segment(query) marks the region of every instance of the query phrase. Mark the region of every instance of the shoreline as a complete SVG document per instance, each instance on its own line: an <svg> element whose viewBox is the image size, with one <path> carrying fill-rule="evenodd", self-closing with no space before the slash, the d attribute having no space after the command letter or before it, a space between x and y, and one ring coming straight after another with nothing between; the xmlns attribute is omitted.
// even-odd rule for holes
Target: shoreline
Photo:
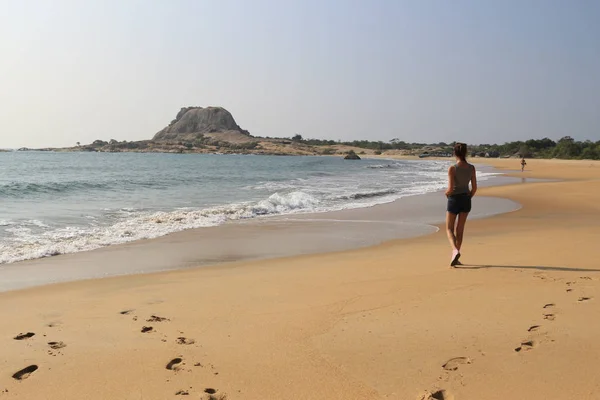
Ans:
<svg viewBox="0 0 600 400"><path fill-rule="evenodd" d="M215 227L189 229L156 238L140 240L107 246L96 249L0 265L0 292L10 291L59 283L119 276L125 276L220 265L236 262L274 259L312 254L322 254L366 248L388 242L431 234L437 231L444 218L443 207L439 191L403 197L390 202L366 207L343 210L266 216L252 219L231 221ZM471 214L471 219L483 218L519 209L520 205L508 200L480 197L477 206ZM480 183L480 187L517 184L513 179L497 175Z"/></svg>
<svg viewBox="0 0 600 400"><path fill-rule="evenodd" d="M388 202L399 197L439 189L445 184L445 174L439 171L444 162L428 162L365 160L361 163L352 163L334 158L310 157L282 160L271 157L254 157L250 159L235 156L227 157L218 161L218 157L188 157L181 162L176 156L158 157L155 161L164 162L173 179L158 178L158 183L143 177L143 169L152 164L144 157L119 157L105 173L118 173L115 168L127 168L132 163L129 188L125 181L112 183L103 175L98 177L77 173L55 181L41 173L41 180L34 185L14 185L4 182L3 187L9 193L0 225L1 247L0 264L95 249L110 245L163 236L167 234L198 227L217 226L228 220L246 219L256 217L326 211L369 206ZM265 167L270 164L282 166L274 182L260 182L247 186L236 173L238 163ZM198 174L193 171L202 165L223 164L225 173L233 175L224 180L214 180L204 173ZM313 169L314 175L305 182L298 174L299 168ZM99 156L80 163L96 165L114 157ZM68 166L80 158L64 157L55 167ZM53 161L53 157L40 157L35 164ZM9 180L17 182L20 178L13 168ZM365 182L355 184L353 177L356 172ZM411 179L422 181L422 186L410 186ZM416 173L408 172L407 181L403 176L405 168ZM335 176L338 172L344 177L339 183ZM329 182L322 190L318 187L321 182ZM178 174L178 168L193 172Z"/></svg>
<svg viewBox="0 0 600 400"><path fill-rule="evenodd" d="M571 179L481 188L481 195L508 198L523 205L518 211L468 221L461 268L448 269L449 248L444 232L341 252L232 263L227 265L66 283L0 293L0 310L3 314L0 337L5 359L0 360L0 392L3 399L48 398L101 400L107 398L156 400L170 398L185 390L193 398L238 400L273 398L296 399L430 399L438 398L504 400L508 398L546 399L589 398L599 390L595 367L600 350L600 324L593 323L599 314L600 276L596 253L600 215L600 164L566 166L534 165L525 178ZM38 368L25 380L17 381L10 375L32 364ZM36 334L22 341L12 339L22 331ZM47 340L67 346L56 350L48 347ZM179 358L173 370L164 367Z"/></svg>

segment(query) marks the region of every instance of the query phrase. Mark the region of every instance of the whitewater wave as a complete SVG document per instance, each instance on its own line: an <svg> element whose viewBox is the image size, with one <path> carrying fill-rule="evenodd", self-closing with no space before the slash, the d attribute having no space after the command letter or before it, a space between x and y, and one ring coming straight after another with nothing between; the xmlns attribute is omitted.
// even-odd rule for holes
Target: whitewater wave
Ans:
<svg viewBox="0 0 600 400"><path fill-rule="evenodd" d="M51 228L39 221L33 220L20 225L8 228L4 231L12 233L12 240L8 243L0 244L0 265L20 261L96 249L102 247L144 239L150 239L189 229L217 226L231 220L247 219L261 216L315 210L320 201L307 193L293 192L288 194L276 193L261 201L201 209L183 209L167 212L139 212L129 211L128 217L110 226L67 227L55 229L47 229L41 233L33 231L28 225L40 228Z"/></svg>

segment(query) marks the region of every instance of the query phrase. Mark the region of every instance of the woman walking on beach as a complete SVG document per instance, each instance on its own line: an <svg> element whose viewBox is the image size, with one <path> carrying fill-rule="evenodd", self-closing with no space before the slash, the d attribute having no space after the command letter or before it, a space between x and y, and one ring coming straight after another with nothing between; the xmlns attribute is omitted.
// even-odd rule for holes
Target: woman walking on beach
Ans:
<svg viewBox="0 0 600 400"><path fill-rule="evenodd" d="M461 255L460 251L463 239L465 225L468 215L471 210L471 199L475 194L477 190L477 184L475 167L466 161L467 147L465 143L456 143L454 147L454 152L457 162L448 169L448 188L445 193L447 197L447 210L446 221L447 235L452 248L451 266L460 265L459 259Z"/></svg>

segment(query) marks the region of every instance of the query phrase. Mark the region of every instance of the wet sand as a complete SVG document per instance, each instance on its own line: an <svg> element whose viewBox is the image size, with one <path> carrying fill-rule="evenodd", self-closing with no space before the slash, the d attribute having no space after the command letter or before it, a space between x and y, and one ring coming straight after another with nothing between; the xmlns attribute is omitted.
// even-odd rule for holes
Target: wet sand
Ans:
<svg viewBox="0 0 600 400"><path fill-rule="evenodd" d="M600 242L600 163L529 160L523 178L558 178L564 181L529 183L483 188L479 194L509 199L523 205L517 211L468 222L461 269L448 269L449 249L444 231L356 250L267 260L233 262L226 265L58 284L0 294L0 348L0 399L159 399L176 398L235 399L595 399L600 390L597 362L599 356L600 270L597 247ZM516 160L490 160L498 167L511 168Z"/></svg>

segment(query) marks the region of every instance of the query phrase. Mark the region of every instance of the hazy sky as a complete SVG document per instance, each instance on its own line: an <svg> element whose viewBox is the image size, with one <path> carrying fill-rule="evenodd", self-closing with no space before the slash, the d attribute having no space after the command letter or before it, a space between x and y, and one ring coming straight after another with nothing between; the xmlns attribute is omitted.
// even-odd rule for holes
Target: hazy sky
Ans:
<svg viewBox="0 0 600 400"><path fill-rule="evenodd" d="M150 138L172 120L182 105L220 105L231 111L240 126L259 136L290 136L297 133L314 138L425 141L429 142L461 140L475 144L532 138L572 136L578 139L600 140L600 0L447 1L357 0L155 0L49 0L43 1L5 0L0 3L0 147L67 146L99 139L136 140Z"/></svg>

